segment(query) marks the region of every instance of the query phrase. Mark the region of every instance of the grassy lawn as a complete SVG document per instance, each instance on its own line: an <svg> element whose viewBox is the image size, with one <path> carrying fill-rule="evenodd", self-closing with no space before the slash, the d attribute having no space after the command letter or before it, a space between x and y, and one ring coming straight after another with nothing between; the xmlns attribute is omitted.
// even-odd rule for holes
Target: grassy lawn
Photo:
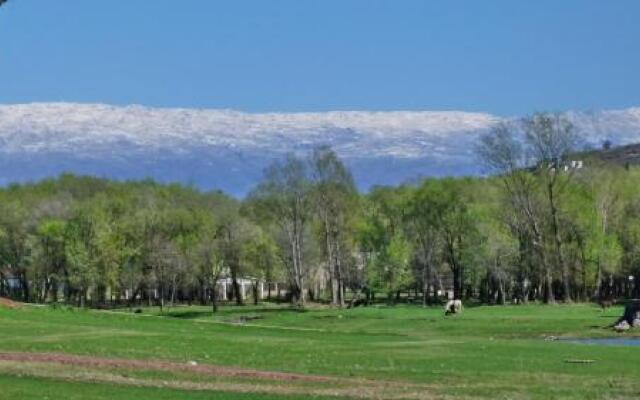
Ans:
<svg viewBox="0 0 640 400"><path fill-rule="evenodd" d="M208 400L212 399L227 400L251 400L262 399L271 400L304 398L301 396L295 397L257 393L242 393L207 391L193 391L177 390L169 388L144 388L133 386L115 386L110 384L79 382L73 382L58 380L42 379L20 376L0 375L0 399L40 400L49 399L84 400L90 399L95 400L130 399L143 400L173 400L177 399L192 400Z"/></svg>
<svg viewBox="0 0 640 400"><path fill-rule="evenodd" d="M134 399L199 398L310 398L309 393L321 398L329 396L372 398L472 398L536 399L557 398L591 399L606 398L633 399L640 397L640 347L601 346L572 344L562 340L544 340L550 337L604 337L618 335L605 328L623 312L621 308L610 309L605 314L592 305L546 306L468 307L461 316L444 317L441 308L426 309L410 306L359 308L351 310L313 309L302 312L283 307L265 306L225 307L214 317L207 307L177 307L160 315L156 309L147 309L141 314L27 306L16 310L0 309L0 352L59 353L136 360L166 360L185 364L189 362L332 377L336 380L314 382L269 380L249 377L220 377L185 372L121 367L58 365L0 360L0 398L129 398ZM589 364L566 363L567 359L587 359L595 361Z"/></svg>

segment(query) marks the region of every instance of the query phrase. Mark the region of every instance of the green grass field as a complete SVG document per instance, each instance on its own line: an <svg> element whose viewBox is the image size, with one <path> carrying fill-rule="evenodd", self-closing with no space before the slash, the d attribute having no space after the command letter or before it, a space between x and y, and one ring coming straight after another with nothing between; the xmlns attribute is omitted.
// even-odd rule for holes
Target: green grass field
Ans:
<svg viewBox="0 0 640 400"><path fill-rule="evenodd" d="M52 353L84 356L62 361L0 358L0 398L15 399L108 399L162 399L166 398L205 399L415 398L522 399L570 398L575 399L640 399L640 347L581 345L548 338L603 337L619 335L606 328L623 312L621 308L610 309L605 314L592 305L468 307L461 316L444 317L441 309L406 306L359 308L350 310L312 309L303 312L276 306L223 308L214 318L207 307L177 307L160 315L156 309L146 309L142 314L28 306L17 309L0 309L0 353ZM250 371L234 372L235 368L296 373L311 376L266 376ZM222 374L191 370L190 363L199 367L211 365L234 368L221 368ZM567 363L569 359L594 360L589 364ZM99 362L105 358L121 360L114 364ZM137 360L135 365L128 365L126 360Z"/></svg>

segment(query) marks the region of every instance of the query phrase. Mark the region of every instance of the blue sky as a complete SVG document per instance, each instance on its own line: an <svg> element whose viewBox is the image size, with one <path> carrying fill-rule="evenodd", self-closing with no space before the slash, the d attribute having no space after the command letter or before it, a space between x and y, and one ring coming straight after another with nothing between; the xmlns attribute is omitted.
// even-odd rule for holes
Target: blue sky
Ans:
<svg viewBox="0 0 640 400"><path fill-rule="evenodd" d="M400 110L447 110L484 111L505 116L545 110L621 108L640 105L640 1L504 0L434 1L420 0L254 0L114 0L11 0L0 9L0 104L45 101L97 102L172 107L229 108L251 111Z"/></svg>

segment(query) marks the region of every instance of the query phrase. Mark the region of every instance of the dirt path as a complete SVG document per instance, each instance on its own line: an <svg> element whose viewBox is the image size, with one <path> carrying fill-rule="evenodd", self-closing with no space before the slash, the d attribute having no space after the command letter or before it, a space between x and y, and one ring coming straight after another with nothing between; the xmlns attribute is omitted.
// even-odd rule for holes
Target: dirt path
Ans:
<svg viewBox="0 0 640 400"><path fill-rule="evenodd" d="M212 365L194 365L185 363L151 360L140 360L105 358L51 353L0 353L0 360L5 361L39 362L44 363L55 363L67 365L94 367L118 367L145 370L152 370L174 372L192 372L205 375L247 378L251 378L286 381L329 382L334 381L339 382L341 378L272 371L264 371Z"/></svg>
<svg viewBox="0 0 640 400"><path fill-rule="evenodd" d="M88 381L151 387L169 387L188 390L219 390L231 392L244 392L286 394L299 394L366 399L426 399L443 398L442 396L434 397L432 387L404 382L382 381L368 379L324 376L274 371L266 371L205 364L195 364L156 360L142 360L107 358L54 353L0 352L0 372L6 372L74 381ZM198 382L178 378L174 380L159 380L134 378L112 371L118 368L143 371L186 372L214 377L229 377L243 379L248 381L216 381ZM89 368L79 374L67 369L73 367ZM104 371L99 368L109 368L112 372Z"/></svg>

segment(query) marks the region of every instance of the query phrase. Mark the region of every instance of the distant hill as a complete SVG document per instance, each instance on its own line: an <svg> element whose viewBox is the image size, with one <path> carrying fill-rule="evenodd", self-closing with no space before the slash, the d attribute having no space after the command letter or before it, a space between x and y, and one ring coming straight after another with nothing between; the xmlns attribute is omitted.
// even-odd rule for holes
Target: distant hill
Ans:
<svg viewBox="0 0 640 400"><path fill-rule="evenodd" d="M135 106L120 107L100 104L36 103L17 105L0 105L0 184L39 179L66 171L119 179L151 177L162 182L177 181L206 189L217 188L242 197L260 178L264 167L287 152L303 154L320 144L330 144L353 171L358 186L363 190L377 184L394 184L424 176L463 175L480 174L482 170L474 154L476 139L503 118L488 114L451 111L399 111L389 112L347 111L312 113L271 113L255 114L226 110L170 109ZM619 145L640 142L640 108L592 112L566 112L568 117L582 134L586 145L598 148L605 139Z"/></svg>
<svg viewBox="0 0 640 400"><path fill-rule="evenodd" d="M621 166L636 165L640 165L640 143L635 143L633 144L605 149L594 150L582 153L581 154L582 158L593 161L595 160L607 163L613 163Z"/></svg>

